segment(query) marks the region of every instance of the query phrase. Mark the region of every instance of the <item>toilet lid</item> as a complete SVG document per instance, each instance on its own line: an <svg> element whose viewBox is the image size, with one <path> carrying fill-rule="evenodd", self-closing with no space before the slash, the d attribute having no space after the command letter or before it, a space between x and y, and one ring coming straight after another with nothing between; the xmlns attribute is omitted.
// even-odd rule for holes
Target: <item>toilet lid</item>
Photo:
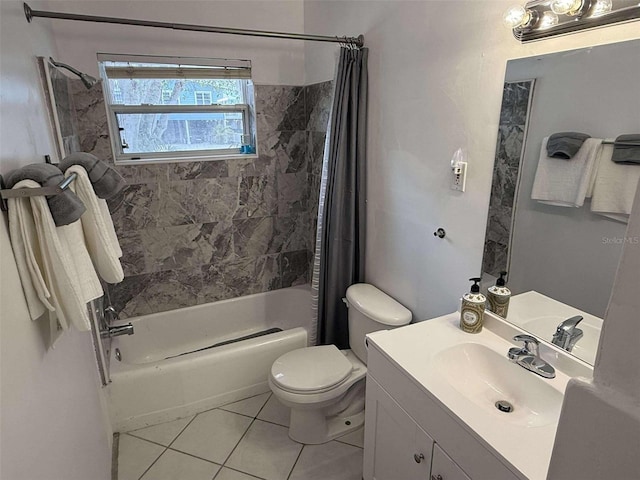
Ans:
<svg viewBox="0 0 640 480"><path fill-rule="evenodd" d="M343 382L349 375L353 368L352 363L333 345L303 348L286 353L276 360L271 369L272 380L285 390L301 392L314 392L332 387Z"/></svg>

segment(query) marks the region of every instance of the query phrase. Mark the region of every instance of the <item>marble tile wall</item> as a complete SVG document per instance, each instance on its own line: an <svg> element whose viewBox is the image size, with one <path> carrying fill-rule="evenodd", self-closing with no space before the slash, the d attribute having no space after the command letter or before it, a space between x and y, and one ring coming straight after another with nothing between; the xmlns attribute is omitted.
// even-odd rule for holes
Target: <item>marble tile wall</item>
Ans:
<svg viewBox="0 0 640 480"><path fill-rule="evenodd" d="M500 271L508 268L508 251L510 239L512 217L519 172L522 150L526 128L529 100L533 86L533 80L523 82L505 83L503 94L491 193L483 259L483 272L497 277Z"/></svg>
<svg viewBox="0 0 640 480"><path fill-rule="evenodd" d="M310 277L309 265L313 246L323 145L331 100L331 81L306 87L259 85L255 87L259 158L114 167L127 179L128 186L108 203L123 251L124 282L108 287L110 299L123 318L163 311L287 287L308 282ZM100 85L87 91L79 81L71 81L81 149L113 164L104 103Z"/></svg>

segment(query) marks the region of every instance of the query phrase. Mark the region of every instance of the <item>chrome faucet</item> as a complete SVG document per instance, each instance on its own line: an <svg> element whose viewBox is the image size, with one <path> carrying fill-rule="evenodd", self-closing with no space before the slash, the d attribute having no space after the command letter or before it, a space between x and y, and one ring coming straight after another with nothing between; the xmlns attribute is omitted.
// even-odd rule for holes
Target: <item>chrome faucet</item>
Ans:
<svg viewBox="0 0 640 480"><path fill-rule="evenodd" d="M576 343L583 335L583 331L576 326L583 320L582 316L578 315L567 319L560 323L557 328L555 333L552 338L552 343L564 349L569 352L571 352Z"/></svg>
<svg viewBox="0 0 640 480"><path fill-rule="evenodd" d="M554 368L545 361L540 358L539 353L539 341L533 336L525 334L521 334L513 337L513 341L519 341L523 342L523 347L514 347L510 348L507 355L510 360L524 368L545 378L551 379L556 376Z"/></svg>
<svg viewBox="0 0 640 480"><path fill-rule="evenodd" d="M109 326L115 320L119 320L119 316L118 313L113 306L110 305L104 308L102 326L100 333L101 338L111 338L117 336L134 334L134 326L130 323L118 326Z"/></svg>

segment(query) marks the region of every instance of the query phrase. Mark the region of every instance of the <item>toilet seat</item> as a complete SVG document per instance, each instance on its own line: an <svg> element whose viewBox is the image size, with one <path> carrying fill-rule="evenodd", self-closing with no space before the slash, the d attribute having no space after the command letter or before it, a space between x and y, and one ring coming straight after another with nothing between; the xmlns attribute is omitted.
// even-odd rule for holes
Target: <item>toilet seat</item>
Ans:
<svg viewBox="0 0 640 480"><path fill-rule="evenodd" d="M314 394L326 392L335 388L346 381L352 372L354 366L334 344L324 346L308 347L292 351L283 355L274 362L271 369L271 379L280 389L297 394Z"/></svg>

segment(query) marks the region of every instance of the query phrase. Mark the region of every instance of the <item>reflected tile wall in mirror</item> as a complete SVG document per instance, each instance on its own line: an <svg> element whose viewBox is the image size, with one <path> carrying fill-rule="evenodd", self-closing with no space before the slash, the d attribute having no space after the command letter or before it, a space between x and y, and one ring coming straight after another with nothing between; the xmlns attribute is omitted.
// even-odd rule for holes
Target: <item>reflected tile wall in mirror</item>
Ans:
<svg viewBox="0 0 640 480"><path fill-rule="evenodd" d="M521 82L509 82L504 84L494 168L483 259L482 273L497 277L501 270L508 270L508 252L511 233L512 218L521 159L523 150L530 100L533 91L534 80Z"/></svg>

